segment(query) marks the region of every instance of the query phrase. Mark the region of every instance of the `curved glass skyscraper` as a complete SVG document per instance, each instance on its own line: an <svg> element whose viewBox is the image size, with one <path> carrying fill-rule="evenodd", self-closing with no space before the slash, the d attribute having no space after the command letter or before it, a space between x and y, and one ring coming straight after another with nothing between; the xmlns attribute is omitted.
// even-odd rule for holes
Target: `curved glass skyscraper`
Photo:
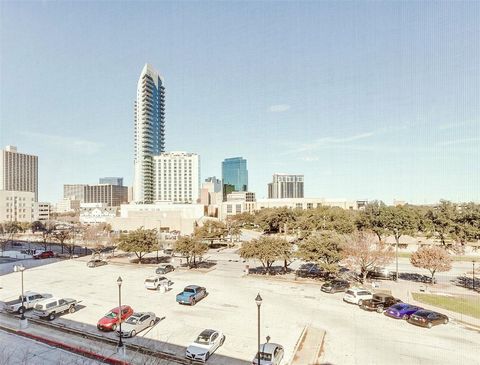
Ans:
<svg viewBox="0 0 480 365"><path fill-rule="evenodd" d="M137 86L137 95L135 105L135 136L134 147L135 151L134 160L134 201L137 203L152 203L154 199L154 167L153 156L158 155L165 150L165 93L164 82L157 71L149 64L145 64L140 76Z"/></svg>
<svg viewBox="0 0 480 365"><path fill-rule="evenodd" d="M222 163L222 173L223 195L224 200L226 200L226 196L230 193L234 191L248 191L248 178L247 161L241 157L236 157L232 158L226 158Z"/></svg>

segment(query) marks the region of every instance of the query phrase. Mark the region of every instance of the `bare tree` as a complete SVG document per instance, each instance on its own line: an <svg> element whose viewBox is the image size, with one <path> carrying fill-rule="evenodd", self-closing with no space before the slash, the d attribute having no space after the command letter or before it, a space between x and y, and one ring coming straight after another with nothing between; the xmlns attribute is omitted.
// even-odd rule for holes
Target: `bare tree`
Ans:
<svg viewBox="0 0 480 365"><path fill-rule="evenodd" d="M431 276L432 284L434 283L434 276L436 272L445 272L451 270L451 264L452 260L450 256L445 249L437 246L426 246L419 249L411 256L410 261L412 265L418 268L426 269L430 272Z"/></svg>
<svg viewBox="0 0 480 365"><path fill-rule="evenodd" d="M394 252L392 247L387 245L382 241L379 241L376 235L368 232L360 231L347 236L346 242L344 244L344 254L346 258L345 261L349 267L360 270L360 275L362 283L364 283L366 279L368 271L372 270L376 267L381 267L393 261L394 257Z"/></svg>

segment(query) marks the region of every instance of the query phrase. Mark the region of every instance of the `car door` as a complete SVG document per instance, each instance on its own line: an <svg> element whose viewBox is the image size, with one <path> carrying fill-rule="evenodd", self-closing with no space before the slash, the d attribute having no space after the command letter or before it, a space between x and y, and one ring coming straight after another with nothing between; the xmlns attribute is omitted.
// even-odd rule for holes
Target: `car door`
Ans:
<svg viewBox="0 0 480 365"><path fill-rule="evenodd" d="M128 308L124 308L123 310L122 308L121 317L122 321L126 319L128 314Z"/></svg>
<svg viewBox="0 0 480 365"><path fill-rule="evenodd" d="M139 329L136 331L140 331L144 329L148 326L149 315L147 314L143 316L142 316L138 322L137 328Z"/></svg>
<svg viewBox="0 0 480 365"><path fill-rule="evenodd" d="M218 348L219 344L219 334L216 332L215 332L211 335L210 340L210 352L212 353Z"/></svg>
<svg viewBox="0 0 480 365"><path fill-rule="evenodd" d="M280 364L282 360L284 355L283 352L283 348L279 346L274 351L274 357L275 361L274 363L275 365L279 365Z"/></svg>

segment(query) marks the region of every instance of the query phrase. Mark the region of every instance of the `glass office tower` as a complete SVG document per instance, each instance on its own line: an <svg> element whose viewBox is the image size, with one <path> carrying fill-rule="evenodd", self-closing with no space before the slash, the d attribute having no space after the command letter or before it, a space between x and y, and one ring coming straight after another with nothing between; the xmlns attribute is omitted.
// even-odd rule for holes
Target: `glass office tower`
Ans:
<svg viewBox="0 0 480 365"><path fill-rule="evenodd" d="M135 104L135 139L134 144L135 148L134 165L134 201L137 203L153 203L154 197L154 168L153 156L156 156L165 151L165 93L164 82L157 71L151 66L146 64L143 69L140 76L137 87L137 96Z"/></svg>
<svg viewBox="0 0 480 365"><path fill-rule="evenodd" d="M222 176L223 192L223 196L224 202L226 199L226 195L234 191L248 191L248 178L247 161L241 157L236 157L234 158L229 158L225 159L222 163Z"/></svg>

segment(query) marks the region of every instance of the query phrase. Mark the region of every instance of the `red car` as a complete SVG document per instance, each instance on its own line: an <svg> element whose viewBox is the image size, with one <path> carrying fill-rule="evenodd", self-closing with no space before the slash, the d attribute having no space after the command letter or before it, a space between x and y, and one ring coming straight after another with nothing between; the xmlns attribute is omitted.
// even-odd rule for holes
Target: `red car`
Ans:
<svg viewBox="0 0 480 365"><path fill-rule="evenodd" d="M117 326L119 322L119 306L110 311L103 317L98 321L97 326L98 329L104 331L115 331ZM123 305L121 308L121 318L122 322L132 315L134 311L131 307L127 305Z"/></svg>
<svg viewBox="0 0 480 365"><path fill-rule="evenodd" d="M40 259L51 258L55 257L55 255L53 251L45 251L34 255L33 258L36 259Z"/></svg>

